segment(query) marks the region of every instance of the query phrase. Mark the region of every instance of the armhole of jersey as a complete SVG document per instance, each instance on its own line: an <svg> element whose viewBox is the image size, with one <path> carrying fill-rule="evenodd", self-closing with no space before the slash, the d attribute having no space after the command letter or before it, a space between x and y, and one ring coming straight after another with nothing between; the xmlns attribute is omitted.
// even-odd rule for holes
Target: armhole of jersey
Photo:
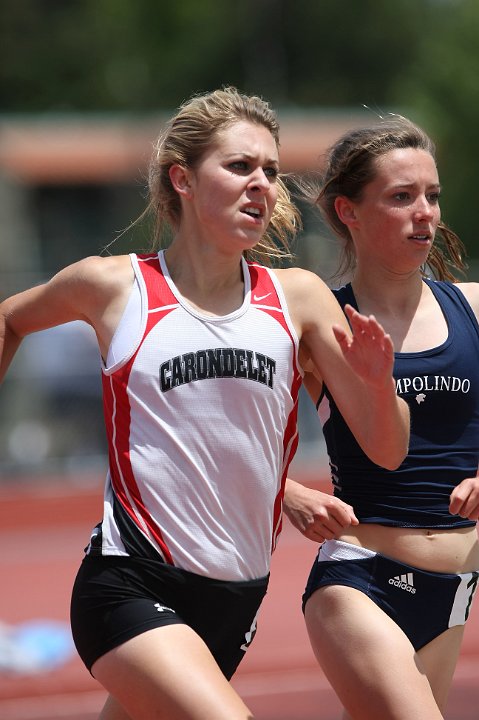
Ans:
<svg viewBox="0 0 479 720"><path fill-rule="evenodd" d="M331 288L331 291L335 297L345 315L347 321L350 327L351 326L350 322L344 311L344 306L349 303L353 308L359 312L358 306L350 282L337 288ZM323 380L321 394L316 404L316 408L322 427L323 427L329 418L331 405L335 401Z"/></svg>
<svg viewBox="0 0 479 720"><path fill-rule="evenodd" d="M293 340L295 348L295 354L296 366L301 376L304 377L304 370L299 361L299 339L295 328L290 316L286 298L280 282L273 271L269 268L265 267L265 269L268 273L274 286L280 302L286 324Z"/></svg>
<svg viewBox="0 0 479 720"><path fill-rule="evenodd" d="M353 293L352 288L350 283L349 283L338 288L332 288L332 291L336 299L344 312L344 306L349 303L355 310L359 311L355 297ZM346 317L349 325L349 319Z"/></svg>
<svg viewBox="0 0 479 720"><path fill-rule="evenodd" d="M452 293L459 301L468 315L475 329L476 333L479 339L479 323L475 314L469 302L464 294L456 284L448 281L442 281L441 284L444 291L451 296ZM426 279L426 283L431 286L435 285L433 281Z"/></svg>
<svg viewBox="0 0 479 720"><path fill-rule="evenodd" d="M103 367L104 374L110 375L124 365L130 359L137 349L145 330L148 312L147 311L148 306L145 282L139 267L137 258L135 254L130 254L130 258L134 272L134 279L128 301L119 323L116 329L109 347L106 362Z"/></svg>

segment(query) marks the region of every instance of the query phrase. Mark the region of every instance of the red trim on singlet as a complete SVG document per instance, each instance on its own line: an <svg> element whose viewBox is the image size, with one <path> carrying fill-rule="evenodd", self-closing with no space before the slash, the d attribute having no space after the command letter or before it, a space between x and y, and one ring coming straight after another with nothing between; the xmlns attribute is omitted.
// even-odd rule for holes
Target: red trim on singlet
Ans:
<svg viewBox="0 0 479 720"><path fill-rule="evenodd" d="M158 254L143 254L137 255L138 261L138 265L144 279L147 291L148 301L148 310L159 308L172 305L178 305L178 301L172 292L162 272Z"/></svg>
<svg viewBox="0 0 479 720"><path fill-rule="evenodd" d="M299 437L297 430L298 400L300 388L302 384L302 377L298 369L295 348L295 342L289 326L286 321L280 299L273 281L267 269L257 264L249 263L251 282L251 305L264 312L276 320L290 337L292 346L293 383L291 389L294 405L288 419L283 438L283 471L281 479L280 489L275 499L273 513L272 553L275 548L282 529L283 503L284 490L288 469L298 447Z"/></svg>
<svg viewBox="0 0 479 720"><path fill-rule="evenodd" d="M110 470L112 485L115 495L129 516L150 541L155 542L166 563L174 565L172 556L164 540L161 529L146 508L135 478L130 457L130 405L127 387L131 371L140 348L151 329L179 304L163 275L157 254L138 255L138 264L147 289L149 315L144 333L133 357L121 368L113 374L103 376L103 397L106 427L109 442ZM298 446L297 420L299 391L303 380L297 366L295 341L285 317L275 285L267 270L261 266L248 264L251 280L251 306L275 319L291 339L293 378L291 392L294 404L288 419L283 438L283 468L279 491L274 501L271 549L273 553L282 527L282 513L285 482L289 466Z"/></svg>
<svg viewBox="0 0 479 720"><path fill-rule="evenodd" d="M179 304L168 286L163 276L157 255L138 255L140 270L147 285L148 309L156 311L148 316L145 331L135 353L128 362L111 376L103 375L103 398L106 428L109 441L109 451L110 471L113 489L117 498L132 520L148 538L156 543L165 561L170 564L174 564L171 554L164 540L161 529L146 508L135 478L130 457L130 404L127 390L130 373L140 348L145 339L158 322L173 310L171 306ZM163 310L159 309L164 305L169 305Z"/></svg>

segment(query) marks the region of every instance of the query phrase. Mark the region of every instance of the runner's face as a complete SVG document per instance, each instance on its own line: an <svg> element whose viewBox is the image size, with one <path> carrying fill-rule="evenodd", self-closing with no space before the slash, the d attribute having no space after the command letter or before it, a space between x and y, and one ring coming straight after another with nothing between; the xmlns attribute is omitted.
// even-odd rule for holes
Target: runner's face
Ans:
<svg viewBox="0 0 479 720"><path fill-rule="evenodd" d="M379 261L393 269L404 270L420 267L426 260L432 246L440 217L439 197L440 187L435 161L429 153L422 150L409 148L393 150L376 159L377 172L373 181L364 188L362 199L354 205L357 253L366 261Z"/></svg>
<svg viewBox="0 0 479 720"><path fill-rule="evenodd" d="M264 234L270 221L277 198L277 179L279 167L278 152L275 141L268 129L261 125L240 121L218 133L214 145L205 154L192 174L191 182L195 212L204 237L211 241L219 242L232 250L243 251L254 246Z"/></svg>

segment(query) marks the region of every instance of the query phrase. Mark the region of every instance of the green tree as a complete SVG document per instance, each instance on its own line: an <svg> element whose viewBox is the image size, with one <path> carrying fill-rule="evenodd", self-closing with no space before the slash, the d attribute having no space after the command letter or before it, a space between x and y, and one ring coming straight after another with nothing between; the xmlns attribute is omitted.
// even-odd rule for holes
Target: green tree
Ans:
<svg viewBox="0 0 479 720"><path fill-rule="evenodd" d="M477 161L479 157L479 41L479 3L475 0L455 0L435 4L440 5L437 12L431 14L427 33L417 49L414 71L403 77L397 77L392 95L400 103L408 105L423 122L437 143L439 168L443 189L441 203L443 218L463 239L471 257L479 258L479 238L477 232Z"/></svg>
<svg viewBox="0 0 479 720"><path fill-rule="evenodd" d="M4 0L0 6L0 108L2 112L117 111L141 114L173 109L189 95L231 83L245 91L260 93L281 109L359 110L365 104L373 115L391 111L406 114L429 129L438 145L440 170L444 185L443 204L444 218L462 235L472 255L479 255L479 241L474 237L475 195L475 162L479 149L476 117L479 110L479 3L475 0L280 0L176 0Z"/></svg>

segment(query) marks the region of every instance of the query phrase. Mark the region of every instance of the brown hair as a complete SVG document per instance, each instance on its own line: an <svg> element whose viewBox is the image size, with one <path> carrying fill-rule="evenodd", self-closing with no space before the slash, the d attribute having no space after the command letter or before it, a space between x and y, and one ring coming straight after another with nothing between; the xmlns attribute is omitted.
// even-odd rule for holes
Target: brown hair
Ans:
<svg viewBox="0 0 479 720"><path fill-rule="evenodd" d="M173 230L178 226L181 213L180 199L173 187L169 175L171 165L178 164L186 168L194 168L200 161L205 152L210 148L218 133L236 122L243 120L267 127L279 148L279 124L275 114L268 103L259 97L243 95L233 86L207 93L195 95L181 105L175 116L170 119L155 145L149 168L149 203L146 212L154 215L154 236L152 249L156 249L160 242L163 232ZM299 213L283 180L279 177L277 181L278 197L267 232L255 247L246 253L247 259L256 259L269 264L272 258L291 258L290 238L294 237L301 224Z"/></svg>
<svg viewBox="0 0 479 720"><path fill-rule="evenodd" d="M323 216L332 229L344 242L337 277L354 269L355 261L354 248L349 230L338 217L335 208L335 201L338 196L344 196L354 201L360 201L365 187L374 179L376 171L375 159L392 150L411 148L427 151L436 160L435 145L424 131L409 120L399 115L389 115L373 126L352 130L338 139L330 149L319 192L315 200ZM437 279L456 281L454 270L463 274L467 267L464 260L465 248L459 237L445 223L439 222L436 237L427 262ZM426 268L421 271L426 275Z"/></svg>

